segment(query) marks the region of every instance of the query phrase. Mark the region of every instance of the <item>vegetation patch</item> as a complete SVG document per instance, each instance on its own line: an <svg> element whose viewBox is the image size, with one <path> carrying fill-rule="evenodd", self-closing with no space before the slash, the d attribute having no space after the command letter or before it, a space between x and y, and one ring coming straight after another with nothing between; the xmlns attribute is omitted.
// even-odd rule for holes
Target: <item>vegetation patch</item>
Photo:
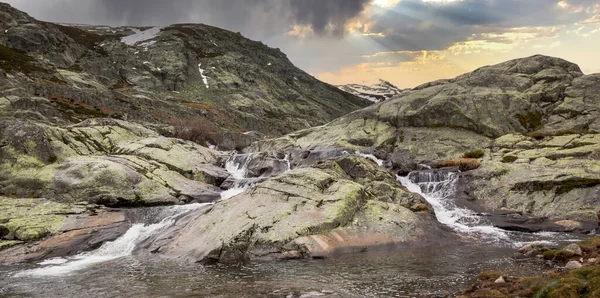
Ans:
<svg viewBox="0 0 600 298"><path fill-rule="evenodd" d="M526 114L520 114L516 115L521 125L521 126L530 131L538 129L542 126L542 116L540 112L529 112Z"/></svg>
<svg viewBox="0 0 600 298"><path fill-rule="evenodd" d="M174 128L171 137L187 140L203 145L207 145L209 143L214 145L222 143L223 137L214 126L212 122L203 117L198 117L196 118L172 118L168 121Z"/></svg>
<svg viewBox="0 0 600 298"><path fill-rule="evenodd" d="M511 163L519 159L517 158L519 157L512 155L507 155L503 156L503 157L501 161L503 163Z"/></svg>
<svg viewBox="0 0 600 298"><path fill-rule="evenodd" d="M600 267L597 262L593 263L584 262L582 268L569 271L552 271L546 272L542 275L529 277L513 277L502 274L498 272L485 272L480 275L475 283L461 297L536 297L543 298L586 297L600 297ZM572 260L578 260L582 259L586 260L597 258L600 247L600 237L594 237L586 240L577 244L582 248L583 256L574 255L573 253L563 249L552 250L544 252L544 259L549 260L553 260L553 263L563 265ZM496 279L502 275L506 282L502 283L495 283Z"/></svg>
<svg viewBox="0 0 600 298"><path fill-rule="evenodd" d="M477 159L473 158L460 158L462 159L447 160L435 163L432 165L436 168L453 167L459 167L460 171L465 171L474 170L480 167L480 163Z"/></svg>
<svg viewBox="0 0 600 298"><path fill-rule="evenodd" d="M541 140L547 137L560 136L576 134L580 134L574 130L559 130L557 131L535 131L525 135L533 138L537 140Z"/></svg>
<svg viewBox="0 0 600 298"><path fill-rule="evenodd" d="M485 154L485 152L483 150L479 149L475 150L466 152L463 154L463 158L482 158Z"/></svg>
<svg viewBox="0 0 600 298"><path fill-rule="evenodd" d="M34 58L27 55L22 52L17 50L0 44L0 67L7 72L14 72L14 71L26 73L36 72L37 71L42 72L46 70L33 64Z"/></svg>
<svg viewBox="0 0 600 298"><path fill-rule="evenodd" d="M108 36L98 34L90 32L74 27L55 24L50 24L59 30L64 34L71 38L77 43L91 50L99 53L103 55L109 54L101 47L97 45L100 43L108 39Z"/></svg>

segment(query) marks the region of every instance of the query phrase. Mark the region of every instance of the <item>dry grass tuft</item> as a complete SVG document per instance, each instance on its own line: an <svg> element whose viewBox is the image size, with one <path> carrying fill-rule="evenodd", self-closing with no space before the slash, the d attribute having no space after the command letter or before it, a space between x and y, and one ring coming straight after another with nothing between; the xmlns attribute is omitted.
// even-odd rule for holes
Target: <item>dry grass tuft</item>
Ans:
<svg viewBox="0 0 600 298"><path fill-rule="evenodd" d="M459 158L461 159L447 160L439 162L438 162L433 165L435 168L454 167L458 166L461 171L465 171L474 170L480 167L480 162L475 158Z"/></svg>

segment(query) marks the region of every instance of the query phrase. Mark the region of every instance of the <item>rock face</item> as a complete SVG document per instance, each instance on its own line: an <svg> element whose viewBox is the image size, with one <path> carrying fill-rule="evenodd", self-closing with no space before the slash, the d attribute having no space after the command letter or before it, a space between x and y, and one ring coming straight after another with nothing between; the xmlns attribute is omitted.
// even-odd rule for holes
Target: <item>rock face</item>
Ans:
<svg viewBox="0 0 600 298"><path fill-rule="evenodd" d="M347 156L327 161L308 168L299 168L267 181L232 199L218 203L207 211L192 213L182 219L172 228L156 238L150 239L140 248L141 252L151 252L169 257L182 258L197 262L237 262L243 260L298 258L307 257L323 257L339 251L363 250L406 242L438 239L449 234L436 220L428 203L419 195L407 192L394 178L392 174L380 168L373 162L356 156Z"/></svg>
<svg viewBox="0 0 600 298"><path fill-rule="evenodd" d="M387 167L404 172L416 169L416 164L432 164L438 161L456 159L475 149L481 149L484 154L479 169L461 175L459 197L481 204L488 210L510 209L534 215L576 220L597 221L597 213L600 203L600 149L598 141L600 118L600 74L584 75L576 65L560 59L538 55L485 67L450 80L442 80L422 85L395 98L352 113L323 126L300 131L279 138L257 142L250 149L256 151L294 151L299 152L337 148L345 148L373 153L387 161Z"/></svg>
<svg viewBox="0 0 600 298"><path fill-rule="evenodd" d="M247 131L258 131L267 136L275 136L327 122L354 110L367 106L369 102L319 81L294 66L281 51L247 39L236 33L204 25L186 24L152 28L146 27L66 26L38 21L2 2L0 6L0 113L62 125L75 123L89 118L108 117L143 123L160 127L166 133L228 148L245 148L254 137L243 133Z"/></svg>

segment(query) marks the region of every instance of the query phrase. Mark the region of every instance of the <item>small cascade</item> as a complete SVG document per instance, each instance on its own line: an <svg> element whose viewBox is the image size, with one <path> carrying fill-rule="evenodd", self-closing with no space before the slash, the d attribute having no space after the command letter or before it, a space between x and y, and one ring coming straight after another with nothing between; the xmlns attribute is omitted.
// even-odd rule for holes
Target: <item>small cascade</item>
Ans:
<svg viewBox="0 0 600 298"><path fill-rule="evenodd" d="M378 158L372 154L365 154L358 151L357 150L355 154L356 154L364 158L370 159L374 161L377 165L381 167L384 165L384 161Z"/></svg>
<svg viewBox="0 0 600 298"><path fill-rule="evenodd" d="M161 231L173 225L180 216L211 204L191 204L176 206L150 208L160 210L159 212L152 212L152 214L160 214L164 217L151 224L143 223L134 224L126 233L114 241L104 243L101 247L94 251L79 254L73 257L65 258L56 258L43 261L38 264L45 267L24 271L16 274L16 276L55 276L66 275L86 268L91 265L101 263L131 255L139 243Z"/></svg>
<svg viewBox="0 0 600 298"><path fill-rule="evenodd" d="M238 195L246 191L255 185L266 180L269 176L253 178L249 177L248 170L249 166L253 159L253 155L251 154L234 154L227 160L225 168L231 175L234 180L233 184L231 188L221 193L221 200L226 200ZM292 169L291 160L291 153L286 153L283 159L276 159L286 166L284 172L286 172Z"/></svg>
<svg viewBox="0 0 600 298"><path fill-rule="evenodd" d="M509 240L508 234L503 230L496 228L483 217L478 215L473 211L465 208L461 208L456 205L452 198L455 192L456 185L458 181L458 175L452 172L430 171L410 172L406 177L397 176L398 181L412 192L420 194L431 204L434 209L437 218L439 222L452 228L461 234L478 235L490 240L499 241Z"/></svg>

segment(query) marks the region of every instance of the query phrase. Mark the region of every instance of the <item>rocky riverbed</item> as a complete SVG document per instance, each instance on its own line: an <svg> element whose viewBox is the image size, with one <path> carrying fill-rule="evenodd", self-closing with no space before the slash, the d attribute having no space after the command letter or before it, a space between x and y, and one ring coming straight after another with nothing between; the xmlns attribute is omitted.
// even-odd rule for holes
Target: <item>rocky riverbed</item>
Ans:
<svg viewBox="0 0 600 298"><path fill-rule="evenodd" d="M600 202L600 74L583 74L577 65L561 59L538 55L484 67L456 78L427 83L375 105L316 80L293 66L283 53L224 30L201 25L179 25L161 28L123 27L101 34L91 26L66 26L41 22L0 2L0 25L11 27L0 38L0 264L2 295L66 295L107 296L123 290L126 296L193 295L224 295L230 293L270 296L444 296L462 294L482 270L499 270L500 274L483 275L466 294L470 296L504 295L554 289L544 280L524 286L513 272L525 269L531 276L548 269L537 257L565 270L582 265L579 271L552 276L550 283L578 289L589 296L596 290L586 282L594 278L595 239L579 244L581 257L575 245L558 251L554 249L594 235L598 229ZM98 292L84 281L95 280ZM502 275L505 286L495 285ZM225 284L239 280L231 289Z"/></svg>

